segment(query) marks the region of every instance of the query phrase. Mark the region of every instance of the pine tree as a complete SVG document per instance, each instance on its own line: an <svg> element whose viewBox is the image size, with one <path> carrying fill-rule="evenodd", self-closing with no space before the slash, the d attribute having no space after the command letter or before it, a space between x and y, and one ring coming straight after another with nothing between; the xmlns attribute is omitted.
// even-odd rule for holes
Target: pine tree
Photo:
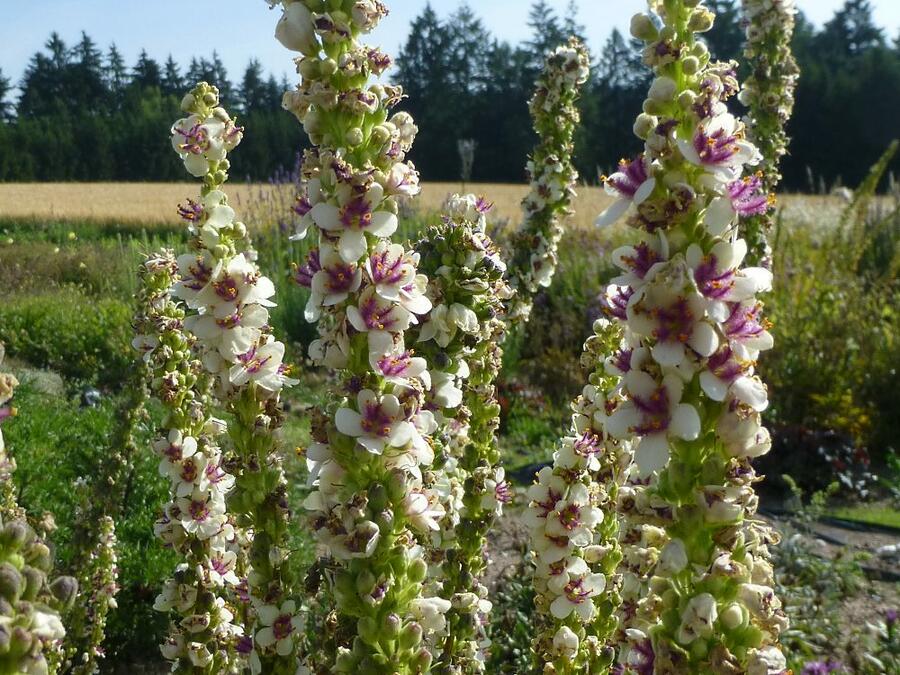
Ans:
<svg viewBox="0 0 900 675"><path fill-rule="evenodd" d="M179 66L170 53L164 65L164 72L162 80L162 89L164 94L171 96L180 96L184 88L184 82L181 76Z"/></svg>
<svg viewBox="0 0 900 675"><path fill-rule="evenodd" d="M2 69L0 67L0 122L7 122L11 120L12 116L12 104L7 98L11 90L10 78L4 76Z"/></svg>
<svg viewBox="0 0 900 675"><path fill-rule="evenodd" d="M158 62L151 58L148 54L146 50L142 50L139 55L138 60L133 70L132 81L132 85L140 89L155 88L161 88L162 84L162 73Z"/></svg>
<svg viewBox="0 0 900 675"><path fill-rule="evenodd" d="M241 110L246 114L254 110L266 109L268 102L268 94L261 64L258 59L251 59L246 68L242 79L238 96Z"/></svg>
<svg viewBox="0 0 900 675"><path fill-rule="evenodd" d="M548 52L563 43L567 38L567 27L561 23L558 17L546 0L535 0L530 9L529 14L528 25L532 33L532 39L526 43L532 55L532 61L531 66L535 74L539 71Z"/></svg>

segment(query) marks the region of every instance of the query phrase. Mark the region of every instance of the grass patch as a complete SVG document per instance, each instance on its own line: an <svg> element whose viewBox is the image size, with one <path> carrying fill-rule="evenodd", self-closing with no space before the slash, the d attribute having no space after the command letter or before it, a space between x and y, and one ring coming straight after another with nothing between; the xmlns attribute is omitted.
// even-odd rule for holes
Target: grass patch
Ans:
<svg viewBox="0 0 900 675"><path fill-rule="evenodd" d="M886 506L860 504L856 505L831 508L827 510L827 515L833 517L860 523L896 528L900 528L900 510Z"/></svg>

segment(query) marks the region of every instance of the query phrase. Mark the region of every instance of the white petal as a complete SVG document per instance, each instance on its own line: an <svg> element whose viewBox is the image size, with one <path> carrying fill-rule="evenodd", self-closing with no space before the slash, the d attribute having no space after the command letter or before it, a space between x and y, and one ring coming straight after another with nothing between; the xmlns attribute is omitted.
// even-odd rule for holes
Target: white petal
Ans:
<svg viewBox="0 0 900 675"><path fill-rule="evenodd" d="M684 345L679 342L673 341L664 341L656 344L651 350L652 356L657 363L662 366L677 366L684 360L685 354Z"/></svg>
<svg viewBox="0 0 900 675"><path fill-rule="evenodd" d="M662 469L667 465L669 458L669 443L665 433L657 433L643 437L640 441L635 452L635 461L638 467L640 477L645 478Z"/></svg>
<svg viewBox="0 0 900 675"><path fill-rule="evenodd" d="M710 234L715 237L721 236L733 222L736 216L736 213L729 198L723 197L716 197L708 206L704 215L704 224Z"/></svg>
<svg viewBox="0 0 900 675"><path fill-rule="evenodd" d="M341 234L338 246L339 252L343 260L349 263L358 261L366 252L368 247L364 233L359 230L346 230Z"/></svg>
<svg viewBox="0 0 900 675"><path fill-rule="evenodd" d="M685 440L695 440L699 436L701 429L701 424L698 412L692 405L686 404L678 404L672 414L669 427L669 431L674 435Z"/></svg>
<svg viewBox="0 0 900 675"><path fill-rule="evenodd" d="M389 237L395 232L398 226L398 220L396 215L392 213L384 211L378 211L373 214L370 230L374 235L381 237Z"/></svg>
<svg viewBox="0 0 900 675"><path fill-rule="evenodd" d="M361 425L362 416L357 412L349 408L340 408L335 415L335 423L339 432L347 436L356 437L362 435L363 431Z"/></svg>
<svg viewBox="0 0 900 675"><path fill-rule="evenodd" d="M631 203L628 199L619 199L602 212L595 222L595 225L599 227L605 227L614 223L627 211Z"/></svg>
<svg viewBox="0 0 900 675"><path fill-rule="evenodd" d="M649 178L648 180L644 181L634 194L633 201L635 205L639 205L649 197L655 188L656 184L656 178Z"/></svg>
<svg viewBox="0 0 900 675"><path fill-rule="evenodd" d="M693 332L689 339L688 344L701 356L706 357L711 355L715 352L719 345L719 339L713 326L706 322L701 321L695 324Z"/></svg>
<svg viewBox="0 0 900 675"><path fill-rule="evenodd" d="M340 221L340 211L334 204L319 203L310 211L310 215L318 227L324 230L336 230L341 229L343 225Z"/></svg>

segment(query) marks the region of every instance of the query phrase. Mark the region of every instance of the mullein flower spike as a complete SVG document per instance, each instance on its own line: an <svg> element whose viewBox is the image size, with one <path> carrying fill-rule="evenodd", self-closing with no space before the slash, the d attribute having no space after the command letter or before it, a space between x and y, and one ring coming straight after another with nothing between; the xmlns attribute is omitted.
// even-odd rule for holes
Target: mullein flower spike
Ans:
<svg viewBox="0 0 900 675"><path fill-rule="evenodd" d="M184 322L185 330L196 338L196 348L208 376L213 378L212 392L233 420L228 427L230 450L226 461L206 466L210 484L221 483L228 492L227 506L240 530L246 532L250 550L225 551L215 559L217 583L235 584L239 553L248 555L246 633L238 648L248 654L251 673L294 675L298 669L303 620L289 561L287 483L281 466L279 434L283 421L280 390L297 382L288 376L284 345L272 336L268 317L276 287L260 272L245 224L238 222L222 188L229 168L227 154L241 142L243 131L220 105L216 88L201 82L181 103L188 116L173 125L171 141L191 174L204 179L200 197L180 209L191 234L191 252L177 257L180 279L172 291L191 310Z"/></svg>
<svg viewBox="0 0 900 675"><path fill-rule="evenodd" d="M185 308L170 295L179 278L177 262L171 250L149 255L141 265L134 345L141 353L151 372L150 391L163 405L165 416L152 447L160 459L159 472L170 481L170 499L153 529L163 545L177 551L182 559L171 578L165 582L153 608L171 615L170 631L160 650L176 672L211 675L229 671L239 659L236 649L244 629L235 620L235 607L228 602L239 580L224 570L235 561L238 540L225 506L225 498L235 479L224 470L222 454L218 442L225 428L223 422L210 416L209 380L194 350L194 338L184 331Z"/></svg>
<svg viewBox="0 0 900 675"><path fill-rule="evenodd" d="M748 135L762 154L759 176L755 179L763 182L758 190L772 196L781 180L779 164L788 151L789 139L785 130L793 111L795 91L799 77L799 68L790 48L795 26L796 9L794 0L742 0L746 33L744 55L752 69L739 95L739 100L750 109L747 120ZM767 236L773 225L774 196L769 202L743 224L743 233L752 257L771 264L771 254L767 241ZM747 177L744 182L753 181L755 177Z"/></svg>
<svg viewBox="0 0 900 675"><path fill-rule="evenodd" d="M529 107L539 141L527 165L531 189L522 204L524 222L514 237L509 280L517 295L510 301L509 315L512 322L528 321L534 295L542 288L550 285L558 263L557 249L563 233L563 223L570 214L578 176L572 162L574 150L574 134L581 119L577 103L581 90L589 78L590 57L587 48L574 38L548 54Z"/></svg>
<svg viewBox="0 0 900 675"><path fill-rule="evenodd" d="M449 396L453 384L446 379L431 380L429 368L436 366L413 354L407 334L433 307L425 292L429 280L418 271L419 255L390 240L398 227L398 203L420 193L416 167L404 160L418 130L408 114L389 112L402 98L402 89L375 81L392 63L384 52L359 42L388 12L379 0L333 1L283 0L281 17L275 37L295 53L300 85L284 96L284 106L298 117L314 146L303 154L302 190L294 209L299 219L298 238L313 230L317 246L296 276L312 290L306 318L318 322L319 338L309 347L312 360L336 370L341 379L324 414L313 422L313 442L307 453L313 492L305 502L316 537L334 561L328 588L337 610L327 648L319 649L323 663L313 665L342 672L413 673L427 672L444 636L451 603L424 585L428 569L424 553L445 514L434 479L435 446L430 437L438 426L427 396ZM444 398L442 408L455 407L460 401Z"/></svg>
<svg viewBox="0 0 900 675"><path fill-rule="evenodd" d="M62 656L62 641L66 633L59 614L71 607L77 592L77 582L72 577L59 577L51 582L48 578L52 571L52 559L49 547L28 523L24 512L15 501L15 489L12 484L15 461L7 455L2 433L0 429L0 479L4 496L0 511L0 675L56 673ZM0 373L0 424L16 413L10 402L19 383L11 373ZM4 348L0 343L0 366L3 360Z"/></svg>
<svg viewBox="0 0 900 675"><path fill-rule="evenodd" d="M711 62L706 45L696 37L713 26L714 13L697 0L650 0L650 14L638 14L632 21L633 35L645 42L644 59L657 75L633 129L645 144L643 155L621 163L619 172L606 179L607 187L619 200L598 219L602 225L625 215L641 237L613 253L613 261L622 271L606 292L605 313L622 327L627 346L614 360L622 376L619 403L607 410L606 431L615 438L634 438L636 470L633 483L619 491L619 507L625 518L624 598L619 667L628 673L743 672L755 675L776 675L787 670L777 639L787 622L775 593L768 547L778 537L767 525L753 519L758 501L752 485L759 480L749 460L768 451L771 443L759 415L768 405L766 387L753 372L758 353L773 346L757 295L771 289L772 274L763 268L743 266L748 246L737 234L767 179L756 185L751 177L761 159L758 149L747 140L744 124L728 112L727 101L739 91L735 63Z"/></svg>
<svg viewBox="0 0 900 675"><path fill-rule="evenodd" d="M533 651L545 675L610 672L615 653L610 643L618 624L614 615L620 603L621 575L616 571L622 555L618 541L618 518L615 507L619 489L629 473L632 459L630 439L613 437L607 430L609 416L621 403L620 353L628 347L623 343L621 328L602 318L594 324L595 334L585 343L582 361L590 380L572 406L573 412L571 430L554 451L552 466L542 469L528 492L530 502L524 518L531 531L532 555L536 566L534 578L538 619Z"/></svg>
<svg viewBox="0 0 900 675"><path fill-rule="evenodd" d="M505 319L505 303L513 294L504 279L506 267L486 232L486 214L492 205L473 195L452 195L443 207L442 223L428 229L414 247L420 258L419 269L429 275L427 294L433 308L420 325L415 347L432 369L427 373L432 385L426 396L427 405L438 415L439 427L433 438L438 454L434 469L440 506L446 513L430 540L431 585L451 606L447 614L447 629L439 648L437 663L443 672L482 673L490 642L485 631L491 606L482 578L489 561L485 553L487 532L513 494L499 462L496 432L499 425L499 409L494 382L501 366Z"/></svg>

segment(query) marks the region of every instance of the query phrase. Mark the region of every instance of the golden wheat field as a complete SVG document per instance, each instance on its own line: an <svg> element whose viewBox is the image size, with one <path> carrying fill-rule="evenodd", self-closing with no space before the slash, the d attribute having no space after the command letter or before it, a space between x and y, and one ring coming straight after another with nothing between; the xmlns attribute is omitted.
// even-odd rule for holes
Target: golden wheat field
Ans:
<svg viewBox="0 0 900 675"><path fill-rule="evenodd" d="M176 205L198 192L194 183L0 183L0 217L20 219L115 221L138 225L177 223ZM262 224L269 218L274 223L280 216L277 211L287 209L294 187L287 185L251 184L234 182L228 185L229 200L249 223ZM494 204L493 218L515 222L520 216L520 203L529 188L526 184L466 184L465 191L482 195ZM791 219L813 223L822 219L830 212L838 212L845 202L836 197L787 196L782 200ZM610 198L601 187L580 186L574 206L574 227L589 227L600 212L610 204ZM461 183L423 183L423 193L417 202L424 211L437 211L448 194L463 191Z"/></svg>

